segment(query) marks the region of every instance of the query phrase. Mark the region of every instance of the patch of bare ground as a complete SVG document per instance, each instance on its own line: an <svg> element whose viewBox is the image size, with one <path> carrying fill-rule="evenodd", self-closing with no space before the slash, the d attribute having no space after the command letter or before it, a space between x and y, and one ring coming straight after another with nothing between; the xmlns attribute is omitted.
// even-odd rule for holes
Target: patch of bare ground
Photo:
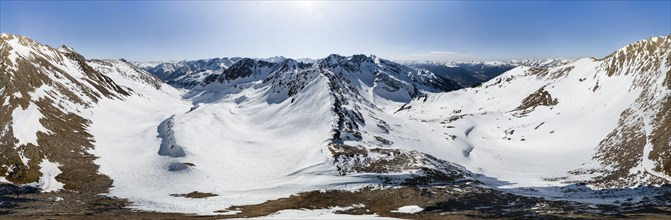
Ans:
<svg viewBox="0 0 671 220"><path fill-rule="evenodd" d="M555 69L551 70L550 68L539 67L535 67L529 68L526 72L526 74L531 75L533 75L539 78L557 79L558 78L567 76L574 67L575 66L570 66L568 67L561 68L559 69Z"/></svg>
<svg viewBox="0 0 671 220"><path fill-rule="evenodd" d="M374 136L375 139L379 142L384 145L389 145L393 144L393 142L386 139L382 137L378 136Z"/></svg>
<svg viewBox="0 0 671 220"><path fill-rule="evenodd" d="M546 87L542 87L522 100L522 103L514 111L518 111L515 115L519 117L524 116L533 111L536 107L541 106L546 106L550 107L554 106L558 104L557 98L553 98L549 92L544 89Z"/></svg>
<svg viewBox="0 0 671 220"><path fill-rule="evenodd" d="M143 212L126 208L129 204L126 200L117 198L65 190L59 192L45 193L39 193L39 189L28 187L19 187L7 184L0 184L0 219L120 219L124 218L129 219L180 219L186 217L201 218L196 216L190 216L185 214L167 213Z"/></svg>
<svg viewBox="0 0 671 220"><path fill-rule="evenodd" d="M528 69L524 72L528 75L534 75L539 77L540 78L549 74L549 70L548 68L540 67L532 67Z"/></svg>
<svg viewBox="0 0 671 220"><path fill-rule="evenodd" d="M444 121L440 123L442 124L448 124L461 119L464 118L465 114L461 114L459 115L455 115L451 116Z"/></svg>
<svg viewBox="0 0 671 220"><path fill-rule="evenodd" d="M398 108L394 113L397 113L404 110L408 110L412 108L413 107L407 104L403 104L400 108L399 106L399 110Z"/></svg>
<svg viewBox="0 0 671 220"><path fill-rule="evenodd" d="M217 194L204 192L192 191L194 192L192 192L185 194L170 194L170 196L176 197L195 198L204 198L217 196Z"/></svg>

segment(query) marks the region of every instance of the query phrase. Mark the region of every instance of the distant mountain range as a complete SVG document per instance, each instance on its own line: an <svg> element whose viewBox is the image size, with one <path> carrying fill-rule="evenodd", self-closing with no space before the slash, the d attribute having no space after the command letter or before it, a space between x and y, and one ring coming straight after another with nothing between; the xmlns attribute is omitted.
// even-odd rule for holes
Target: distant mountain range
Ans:
<svg viewBox="0 0 671 220"><path fill-rule="evenodd" d="M444 78L457 82L461 87L471 87L476 86L501 74L517 66L548 67L561 65L572 61L568 59L556 59L534 60L528 59L526 60L513 60L505 62L495 61L446 62L424 61L405 61L399 63L415 69L422 69L433 73ZM210 75L220 73L242 58L238 57L232 58L217 58L182 61L160 62L131 62L135 65L157 76L168 84L178 88L192 88L202 81L206 77ZM288 58L279 56L270 58L256 59L268 62L277 63ZM307 63L313 63L318 60L304 58L296 61Z"/></svg>
<svg viewBox="0 0 671 220"><path fill-rule="evenodd" d="M513 60L505 62L495 61L482 61L460 62L434 62L430 61L420 62L416 61L404 63L411 67L428 70L438 75L455 81L464 87L472 87L480 85L480 84L498 76L507 71L519 66L540 67L551 67L566 64L572 60L565 59L527 60Z"/></svg>

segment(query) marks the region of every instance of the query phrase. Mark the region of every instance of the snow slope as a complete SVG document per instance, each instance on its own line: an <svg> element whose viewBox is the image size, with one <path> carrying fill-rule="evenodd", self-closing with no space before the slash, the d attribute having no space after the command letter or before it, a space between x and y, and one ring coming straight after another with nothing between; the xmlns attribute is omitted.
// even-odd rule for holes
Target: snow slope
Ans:
<svg viewBox="0 0 671 220"><path fill-rule="evenodd" d="M63 189L64 184L57 181L55 178L57 176L63 172L58 168L59 164L51 162L45 159L40 162L40 171L43 175L42 176L37 184L42 190L44 192L51 192L61 190Z"/></svg>
<svg viewBox="0 0 671 220"><path fill-rule="evenodd" d="M412 214L420 212L424 210L424 209L416 205L411 205L407 206L400 207L396 210L392 211L393 212L403 213Z"/></svg>
<svg viewBox="0 0 671 220"><path fill-rule="evenodd" d="M48 132L48 130L41 124L39 120L43 117L35 104L30 103L27 109L15 108L12 114L13 122L12 120L13 130L13 134L16 139L18 139L18 145L23 145L31 143L38 146L37 139L37 132Z"/></svg>
<svg viewBox="0 0 671 220"><path fill-rule="evenodd" d="M413 108L397 113L422 125L415 128L419 133L432 132L454 137L441 148L427 148L424 152L463 165L470 170L496 179L506 187L559 186L574 182L587 182L596 187L619 187L668 183L671 179L659 170L662 160L652 162L644 152L650 151L654 140L634 139L638 137L653 136L653 126L663 133L665 122L653 119L657 115L668 115L663 106L668 104L669 87L663 82L669 82L670 50L671 37L653 38L630 45L601 60L584 58L568 64L548 68L518 67L476 88L429 96L426 100L416 100L407 105ZM625 57L617 57L626 49L638 51ZM659 150L668 149L668 142L655 146ZM466 149L462 155L457 152Z"/></svg>

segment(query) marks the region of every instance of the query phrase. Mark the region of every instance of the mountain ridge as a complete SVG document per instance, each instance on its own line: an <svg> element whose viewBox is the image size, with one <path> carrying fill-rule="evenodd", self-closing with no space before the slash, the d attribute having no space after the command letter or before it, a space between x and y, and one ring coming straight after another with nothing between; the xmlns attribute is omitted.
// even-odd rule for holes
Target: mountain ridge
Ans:
<svg viewBox="0 0 671 220"><path fill-rule="evenodd" d="M457 82L463 87L469 87L477 85L494 77L516 66L554 66L569 62L571 60L559 58L557 59L533 60L513 60L504 62L498 61L461 61L447 62L425 61L391 61L414 68L424 69L432 72L444 78ZM175 87L188 89L192 88L201 81L208 76L220 73L238 61L244 58L238 57L227 58L215 58L192 60L160 62L161 61L145 62L131 62L136 66L157 76L167 83ZM273 63L277 63L287 59L293 59L280 56L279 57L263 58L247 58L250 59ZM309 59L303 58L296 61L306 63L315 63L322 59ZM440 68L449 68L441 72ZM219 63L214 66L210 63ZM457 70L449 70L452 68L457 68ZM210 65L204 65L201 63L207 63ZM346 56L336 55L342 57Z"/></svg>

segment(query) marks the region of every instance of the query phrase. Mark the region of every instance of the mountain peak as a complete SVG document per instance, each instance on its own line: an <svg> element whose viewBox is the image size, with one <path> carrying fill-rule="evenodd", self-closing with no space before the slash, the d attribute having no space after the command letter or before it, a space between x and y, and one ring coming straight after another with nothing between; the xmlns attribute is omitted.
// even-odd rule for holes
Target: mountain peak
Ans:
<svg viewBox="0 0 671 220"><path fill-rule="evenodd" d="M671 65L671 35L668 36L652 37L629 44L617 50L605 57L599 60L605 61L602 67L605 68L609 76L616 74L641 73L647 73L654 70L659 70L663 62L657 62L662 60L667 65Z"/></svg>
<svg viewBox="0 0 671 220"><path fill-rule="evenodd" d="M351 59L354 62L360 63L363 62L369 62L374 63L374 60L375 56L373 55L369 56L362 54L356 54L352 56Z"/></svg>
<svg viewBox="0 0 671 220"><path fill-rule="evenodd" d="M316 62L320 63L333 64L337 63L346 58L347 57L337 54L331 54L326 57L327 58L320 59Z"/></svg>
<svg viewBox="0 0 671 220"><path fill-rule="evenodd" d="M652 53L655 49L668 50L670 46L669 43L671 40L671 35L666 36L652 36L646 39L637 41L626 45L610 54L603 59L616 55L620 53L625 54L628 52L634 52L632 53L641 52L645 52L647 49L647 52ZM637 54L632 54L635 55Z"/></svg>
<svg viewBox="0 0 671 220"><path fill-rule="evenodd" d="M79 53L71 47L70 47L66 45L62 45L56 49L59 51L65 53Z"/></svg>
<svg viewBox="0 0 671 220"><path fill-rule="evenodd" d="M27 37L20 35L5 33L0 33L0 37L3 41L4 40L21 39L25 41L33 41L33 40Z"/></svg>

